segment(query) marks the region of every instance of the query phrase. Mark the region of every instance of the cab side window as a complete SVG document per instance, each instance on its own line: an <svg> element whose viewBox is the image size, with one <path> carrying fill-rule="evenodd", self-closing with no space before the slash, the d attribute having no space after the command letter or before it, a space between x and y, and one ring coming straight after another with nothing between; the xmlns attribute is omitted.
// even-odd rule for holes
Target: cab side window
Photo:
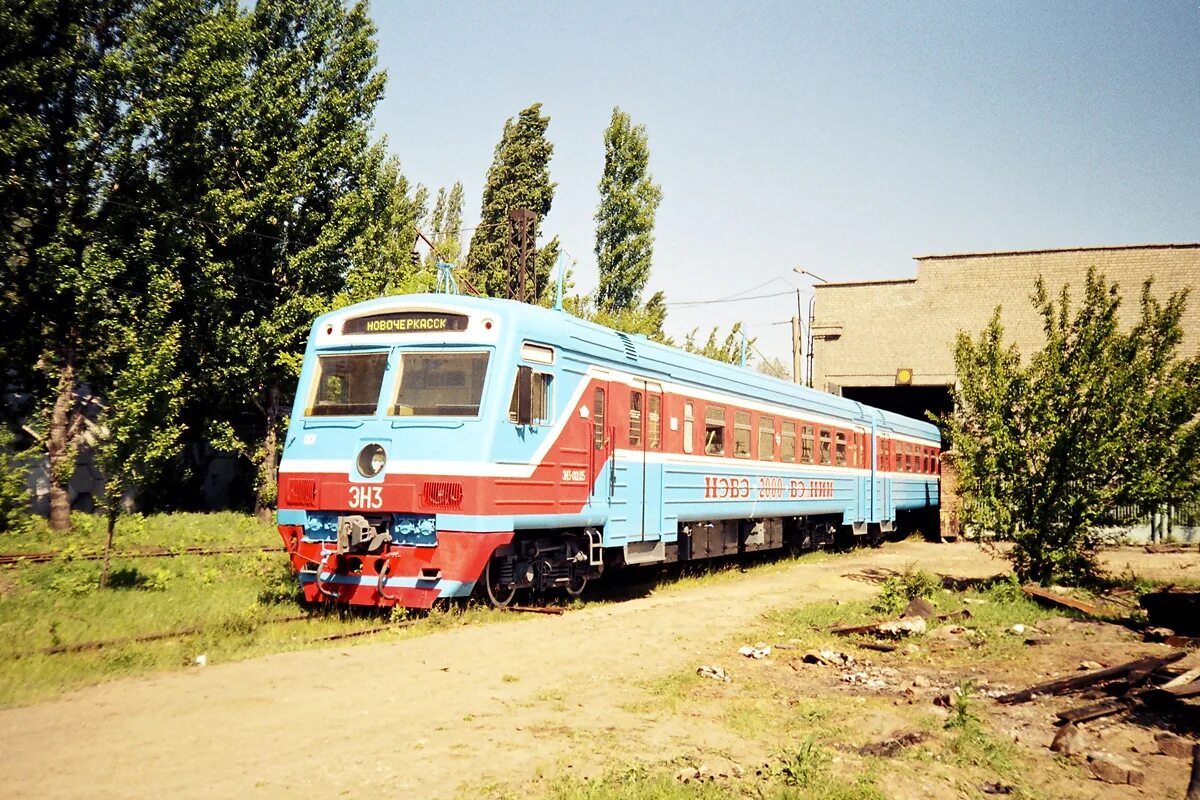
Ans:
<svg viewBox="0 0 1200 800"><path fill-rule="evenodd" d="M551 421L550 417L552 406L552 389L553 375L535 371L532 374L532 421L534 425L547 423ZM514 382L508 415L510 422L516 422L518 417L518 384Z"/></svg>

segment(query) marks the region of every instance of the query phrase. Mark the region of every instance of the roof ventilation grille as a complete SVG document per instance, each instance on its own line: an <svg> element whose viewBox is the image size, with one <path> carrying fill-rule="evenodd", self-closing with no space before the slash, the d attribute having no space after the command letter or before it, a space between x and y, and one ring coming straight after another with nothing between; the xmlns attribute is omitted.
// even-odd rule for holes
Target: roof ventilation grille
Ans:
<svg viewBox="0 0 1200 800"><path fill-rule="evenodd" d="M626 356L629 361L634 362L638 362L638 357L636 348L630 337L623 333L617 332L617 334L620 338L624 347Z"/></svg>

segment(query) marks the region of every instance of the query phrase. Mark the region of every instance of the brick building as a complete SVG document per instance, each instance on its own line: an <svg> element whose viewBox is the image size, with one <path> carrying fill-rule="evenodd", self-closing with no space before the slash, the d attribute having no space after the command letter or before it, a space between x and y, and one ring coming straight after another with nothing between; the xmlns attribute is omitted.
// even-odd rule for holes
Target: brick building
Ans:
<svg viewBox="0 0 1200 800"><path fill-rule="evenodd" d="M1009 252L917 256L917 276L909 279L817 284L813 325L813 386L911 416L922 416L925 410L949 410L949 387L956 381L952 350L959 330L975 335L988 323L995 306L1001 305L1006 338L1026 354L1042 347L1042 323L1030 300L1035 280L1041 274L1054 294L1067 282L1077 298L1090 267L1095 266L1122 290L1122 318L1127 322L1137 319L1142 282L1153 276L1155 293L1161 300L1173 291L1189 286L1192 290L1184 321L1183 353L1194 353L1200 346L1200 243L1068 248Z"/></svg>

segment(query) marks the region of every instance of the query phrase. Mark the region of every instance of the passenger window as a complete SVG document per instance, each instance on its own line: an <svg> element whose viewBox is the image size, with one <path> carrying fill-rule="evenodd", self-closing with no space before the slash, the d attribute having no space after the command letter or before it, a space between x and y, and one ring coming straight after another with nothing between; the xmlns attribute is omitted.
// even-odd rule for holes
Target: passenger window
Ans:
<svg viewBox="0 0 1200 800"><path fill-rule="evenodd" d="M601 388L597 388L594 395L593 412L593 428L594 446L596 450L605 450L605 430L604 426L605 416L605 391Z"/></svg>
<svg viewBox="0 0 1200 800"><path fill-rule="evenodd" d="M723 455L725 451L724 446L725 434L726 412L724 407L716 406L707 406L705 424L705 453L709 455Z"/></svg>
<svg viewBox="0 0 1200 800"><path fill-rule="evenodd" d="M648 427L647 432L649 443L649 447L653 449L659 449L661 445L662 422L661 415L661 397L658 395L650 395L648 401Z"/></svg>
<svg viewBox="0 0 1200 800"><path fill-rule="evenodd" d="M774 460L774 447L775 441L774 420L773 416L763 416L759 417L758 458L762 460Z"/></svg>
<svg viewBox="0 0 1200 800"><path fill-rule="evenodd" d="M819 433L820 447L820 464L825 465L831 465L832 461L831 456L831 435L829 430L822 428Z"/></svg>
<svg viewBox="0 0 1200 800"><path fill-rule="evenodd" d="M802 429L802 463L812 464L814 461L814 450L815 446L814 435L814 427L805 424Z"/></svg>
<svg viewBox="0 0 1200 800"><path fill-rule="evenodd" d="M750 413L738 410L735 414L735 432L734 453L735 457L744 458L749 458L751 455L751 432Z"/></svg>
<svg viewBox="0 0 1200 800"><path fill-rule="evenodd" d="M795 462L796 458L795 422L791 421L783 421L781 424L782 433L781 434L780 457L782 461L789 462Z"/></svg>
<svg viewBox="0 0 1200 800"><path fill-rule="evenodd" d="M629 442L630 446L640 446L642 438L642 393L637 391L630 392L630 405L628 421L629 425Z"/></svg>
<svg viewBox="0 0 1200 800"><path fill-rule="evenodd" d="M694 407L692 401L686 401L684 405L683 444L684 453L692 453L694 445Z"/></svg>
<svg viewBox="0 0 1200 800"><path fill-rule="evenodd" d="M847 466L847 448L846 433L839 431L836 433L835 448L835 461L838 466Z"/></svg>
<svg viewBox="0 0 1200 800"><path fill-rule="evenodd" d="M550 422L550 409L552 408L551 391L553 376L545 373L532 372L532 399L531 412L532 424L546 423ZM510 422L516 423L518 416L518 384L514 382L508 415Z"/></svg>
<svg viewBox="0 0 1200 800"><path fill-rule="evenodd" d="M912 446L906 443L903 447L903 471L910 473L912 472Z"/></svg>

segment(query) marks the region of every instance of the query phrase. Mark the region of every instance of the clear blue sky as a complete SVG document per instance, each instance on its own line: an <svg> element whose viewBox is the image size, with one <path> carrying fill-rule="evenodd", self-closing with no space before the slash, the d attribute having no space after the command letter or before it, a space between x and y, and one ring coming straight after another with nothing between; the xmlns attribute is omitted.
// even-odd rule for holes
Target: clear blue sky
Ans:
<svg viewBox="0 0 1200 800"><path fill-rule="evenodd" d="M653 177L663 188L650 289L663 289L670 303L809 288L808 279L791 271L799 265L832 281L909 277L916 271L912 256L933 253L1200 240L1200 2L734 3L413 2L374 0L381 66L389 73L388 91L378 110L376 132L385 135L409 177L431 188L464 182L467 226L478 220L481 187L505 119L538 100L549 115L556 196L542 230L560 236L575 265L577 290L595 287L594 222L603 157L602 133L616 104L648 129ZM666 328L678 338L692 328L746 321L762 352L790 363L790 328L775 323L795 314L795 297L671 309Z"/></svg>

